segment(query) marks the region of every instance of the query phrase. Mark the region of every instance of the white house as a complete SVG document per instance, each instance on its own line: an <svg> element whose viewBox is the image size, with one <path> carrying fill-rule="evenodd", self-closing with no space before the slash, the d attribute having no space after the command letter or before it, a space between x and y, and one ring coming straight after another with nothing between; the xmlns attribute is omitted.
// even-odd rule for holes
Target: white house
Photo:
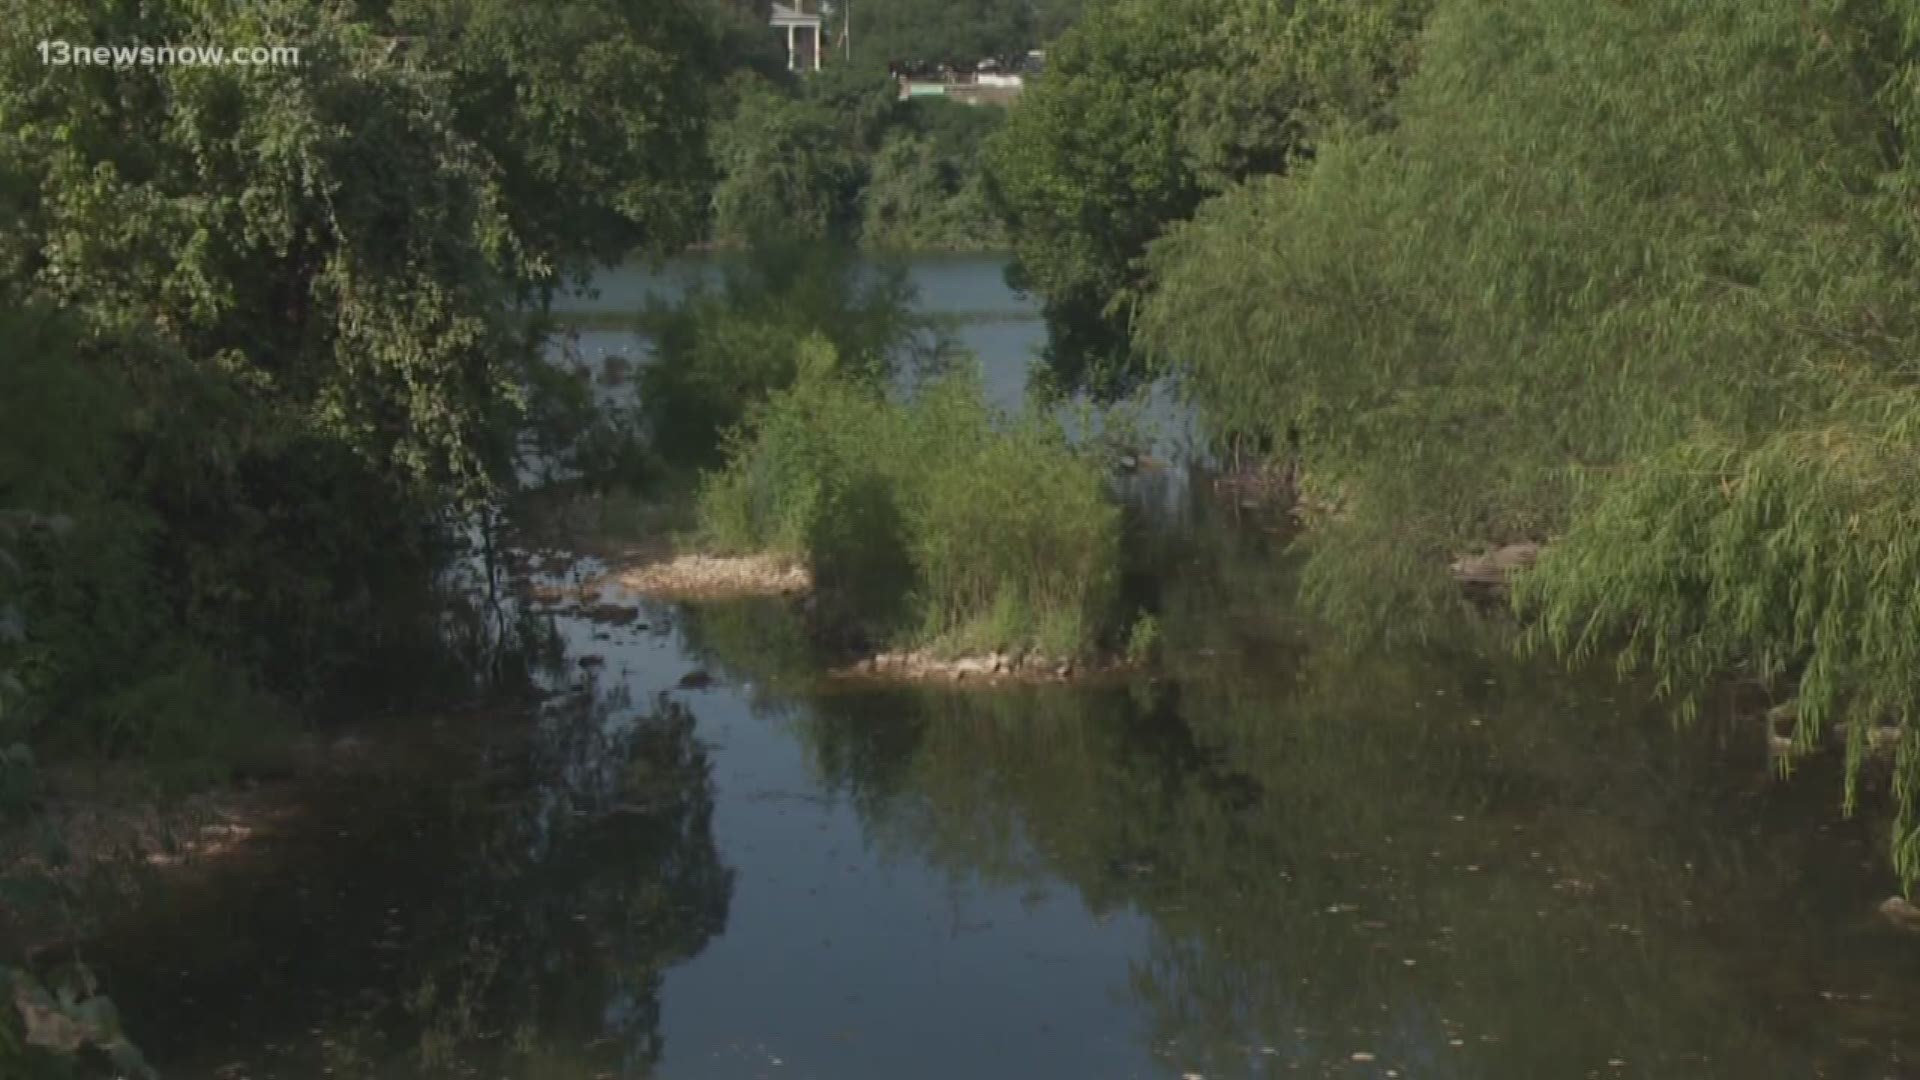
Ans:
<svg viewBox="0 0 1920 1080"><path fill-rule="evenodd" d="M805 12L805 0L794 0L793 6L775 1L772 5L770 24L777 34L783 35L786 43L789 70L802 71L818 70L821 66L823 16Z"/></svg>

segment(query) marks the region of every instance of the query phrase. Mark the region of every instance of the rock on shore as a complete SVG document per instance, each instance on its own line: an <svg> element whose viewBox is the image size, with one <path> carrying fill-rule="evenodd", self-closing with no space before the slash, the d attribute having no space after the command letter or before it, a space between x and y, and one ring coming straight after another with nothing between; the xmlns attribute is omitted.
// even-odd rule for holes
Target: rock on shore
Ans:
<svg viewBox="0 0 1920 1080"><path fill-rule="evenodd" d="M1478 555L1461 556L1451 564L1450 569L1455 578L1465 584L1499 588L1507 585L1512 574L1530 568L1537 560L1541 545L1531 541L1505 545Z"/></svg>
<svg viewBox="0 0 1920 1080"><path fill-rule="evenodd" d="M835 672L835 677L987 684L1011 682L1063 682L1082 677L1123 670L1123 663L1090 664L1070 658L1045 657L1041 655L999 652L984 655L944 658L925 651L881 652Z"/></svg>

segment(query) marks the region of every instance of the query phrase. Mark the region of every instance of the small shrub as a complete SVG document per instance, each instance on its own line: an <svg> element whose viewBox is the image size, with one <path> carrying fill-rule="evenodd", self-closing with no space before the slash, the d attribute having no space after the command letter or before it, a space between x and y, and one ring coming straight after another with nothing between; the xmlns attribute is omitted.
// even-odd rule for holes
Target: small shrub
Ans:
<svg viewBox="0 0 1920 1080"><path fill-rule="evenodd" d="M633 374L633 362L621 353L608 356L603 360L598 380L602 386L619 387L627 384Z"/></svg>
<svg viewBox="0 0 1920 1080"><path fill-rule="evenodd" d="M920 447L928 464L913 526L914 558L923 591L922 634L932 640L952 637L997 648L1024 643L1058 656L1082 651L1101 627L1116 586L1119 551L1118 511L1107 497L1104 477L1095 464L1069 447L1057 428L1032 420L996 431L985 408L955 392L977 394L977 389L957 380L939 387L925 407L935 436ZM1005 623L1009 611L1024 613L1029 641L1008 641L1004 630L981 634L981 620Z"/></svg>
<svg viewBox="0 0 1920 1080"><path fill-rule="evenodd" d="M1151 614L1143 613L1135 621L1130 629L1125 649L1125 654L1129 662L1137 664L1147 663L1157 655L1161 641L1161 630L1158 620Z"/></svg>

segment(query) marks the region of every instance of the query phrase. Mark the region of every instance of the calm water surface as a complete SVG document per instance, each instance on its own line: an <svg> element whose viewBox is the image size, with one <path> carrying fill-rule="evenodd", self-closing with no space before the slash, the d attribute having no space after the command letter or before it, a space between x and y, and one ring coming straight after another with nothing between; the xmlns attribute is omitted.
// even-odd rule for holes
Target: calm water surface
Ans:
<svg viewBox="0 0 1920 1080"><path fill-rule="evenodd" d="M981 361L988 398L1003 409L1018 410L1025 401L1028 375L1047 339L1038 301L1010 290L1004 282L1005 258L995 254L917 257L900 263L916 292L915 310L942 320L956 343ZM674 302L693 284L714 287L743 256L732 253L687 254L660 263L637 261L601 273L590 293L563 297L554 306L562 323L570 316L603 320L572 329L558 347L564 355L597 370L610 356L645 364L652 356L646 335L634 328L605 325L604 319L637 314L653 301ZM1161 457L1177 457L1194 443L1194 427L1168 387L1156 387L1145 405L1144 420L1151 425L1152 450Z"/></svg>
<svg viewBox="0 0 1920 1080"><path fill-rule="evenodd" d="M138 1039L169 1077L821 1078L825 1080L1184 1077L1910 1077L1919 1034L1920 944L1876 922L1871 906L1890 889L1874 830L1835 813L1836 780L1814 768L1777 783L1753 731L1708 723L1677 733L1632 688L1459 651L1353 656L1289 613L1289 571L1264 532L1200 511L1165 544L1152 586L1168 640L1164 677L1093 689L887 690L824 682L784 601L683 608L646 604L628 625L547 608L562 646L541 677L556 696L520 715L448 716L418 754L351 778L254 854L184 883L91 949ZM532 575L560 581L590 570L548 553Z"/></svg>

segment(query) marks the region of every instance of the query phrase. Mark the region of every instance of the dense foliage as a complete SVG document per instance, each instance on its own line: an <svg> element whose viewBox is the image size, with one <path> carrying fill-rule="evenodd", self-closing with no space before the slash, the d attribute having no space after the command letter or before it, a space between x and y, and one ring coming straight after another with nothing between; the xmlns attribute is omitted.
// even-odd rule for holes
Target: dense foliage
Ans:
<svg viewBox="0 0 1920 1080"><path fill-rule="evenodd" d="M1047 73L1024 95L1004 131L989 144L989 177L1017 257L1011 280L1043 298L1052 335L1048 356L1063 385L1120 391L1145 374L1127 340L1142 277L1137 264L1148 242L1229 185L1248 176L1281 173L1310 152L1320 134L1336 123L1373 125L1410 60L1409 40L1430 4L1427 0L1293 0L1277 4L1253 0L1204 0L1173 4L1142 0L1101 3L1049 49Z"/></svg>
<svg viewBox="0 0 1920 1080"><path fill-rule="evenodd" d="M853 59L864 64L883 66L890 62L973 62L990 57L1015 56L1037 46L1036 5L1027 0L855 0L844 17L851 23ZM1061 17L1057 12L1049 20L1057 24Z"/></svg>
<svg viewBox="0 0 1920 1080"><path fill-rule="evenodd" d="M818 239L847 230L860 176L860 159L842 137L843 118L824 106L786 92L772 84L757 80L740 92L735 113L714 132L714 151L721 178L713 196L715 227L720 238L735 241L771 235Z"/></svg>
<svg viewBox="0 0 1920 1080"><path fill-rule="evenodd" d="M0 23L0 740L0 817L36 812L35 765L53 758L101 754L145 765L147 777L204 782L245 766L297 707L344 694L380 696L383 673L426 682L420 660L449 651L436 574L467 511L511 478L543 326L526 315L595 260L696 239L710 188L706 133L711 87L750 23L702 0L653 4L590 0L531 6L508 0L123 4L114 0L17 0ZM0 1071L65 1074L62 1055L94 1045L139 1071L91 977L47 981L1 966ZM299 61L272 66L43 64L38 43L293 46ZM46 907L44 882L16 878L11 847L1 905L11 913Z"/></svg>
<svg viewBox="0 0 1920 1080"><path fill-rule="evenodd" d="M152 751L162 717L214 729L207 716L260 712L246 686L317 691L346 665L389 648L424 586L446 511L487 491L510 466L519 399L538 340L513 305L537 302L590 259L694 239L705 194L704 87L727 23L696 5L580 0L537 13L516 3L400 0L371 5L18 3L0 33L0 296L11 308L0 399L0 506L63 514L76 523L66 536L22 544L24 641L13 645L26 702L12 714L35 740L60 736L118 751ZM36 41L292 44L301 62L282 66L42 66Z"/></svg>
<svg viewBox="0 0 1920 1080"><path fill-rule="evenodd" d="M1003 248L1006 236L988 203L980 156L987 137L1002 125L1007 111L995 105L969 106L941 98L900 101L893 81L882 68L840 63L791 83L744 75L734 84L734 109L713 135L719 179L713 195L713 236L728 245L772 238L846 238L870 247L900 250L981 250Z"/></svg>
<svg viewBox="0 0 1920 1080"><path fill-rule="evenodd" d="M1009 240L989 201L981 156L986 139L1005 124L1005 110L995 106L971 106L940 97L912 101L904 107L904 122L891 129L871 161L865 186L860 195L860 241L870 248L895 251L958 251L1003 250Z"/></svg>
<svg viewBox="0 0 1920 1080"><path fill-rule="evenodd" d="M769 401L732 443L727 468L710 479L700 500L703 528L721 547L778 552L807 560L828 603L867 633L892 642L959 651L1033 648L1054 656L1081 654L1111 629L1116 599L1119 523L1099 465L1069 446L1059 426L1031 418L1010 424L985 405L977 376L962 369L933 382L902 403L865 380L844 375L833 344L816 337L803 345L798 381Z"/></svg>
<svg viewBox="0 0 1920 1080"><path fill-rule="evenodd" d="M1906 4L1755 2L1592 4L1568 0L1459 0L1440 4L1386 132L1348 132L1318 144L1311 169L1230 189L1155 248L1142 340L1185 371L1212 424L1304 433L1310 485L1340 509L1310 539L1309 594L1350 623L1407 625L1456 603L1443 575L1448 555L1483 542L1552 538L1538 573L1519 593L1547 642L1576 656L1619 648L1622 662L1651 664L1664 688L1686 697L1715 676L1743 672L1802 700L1802 744L1830 719L1849 725L1856 758L1871 724L1901 725L1899 867L1911 880L1920 868L1912 826L1916 754L1912 529L1920 513L1911 467L1920 251L1912 141L1920 118L1920 21Z"/></svg>

